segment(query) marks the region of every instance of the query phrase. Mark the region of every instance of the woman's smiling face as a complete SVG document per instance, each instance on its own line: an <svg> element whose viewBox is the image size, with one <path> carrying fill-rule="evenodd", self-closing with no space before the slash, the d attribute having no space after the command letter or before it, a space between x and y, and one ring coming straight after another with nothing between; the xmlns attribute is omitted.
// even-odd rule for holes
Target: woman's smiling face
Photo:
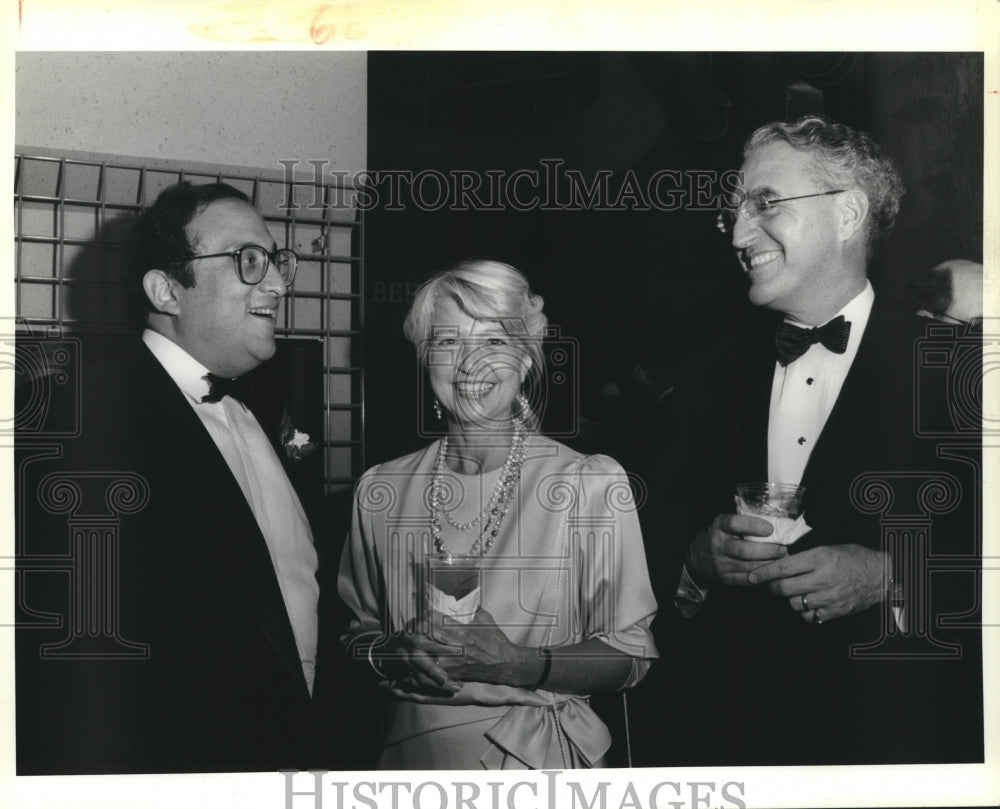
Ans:
<svg viewBox="0 0 1000 809"><path fill-rule="evenodd" d="M464 428L501 431L510 428L511 407L520 390L524 378L530 367L530 360L518 341L507 333L499 319L477 319L464 312L452 298L445 298L435 306L430 338L425 350L425 362L434 394L446 412L451 423Z"/></svg>

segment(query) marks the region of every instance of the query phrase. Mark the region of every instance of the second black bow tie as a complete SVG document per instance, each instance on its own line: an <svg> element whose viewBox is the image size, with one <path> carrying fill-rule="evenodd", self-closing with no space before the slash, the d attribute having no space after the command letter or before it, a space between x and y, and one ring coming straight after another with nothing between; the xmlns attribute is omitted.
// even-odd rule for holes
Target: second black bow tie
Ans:
<svg viewBox="0 0 1000 809"><path fill-rule="evenodd" d="M203 377L208 381L210 388L208 393L202 397L201 402L206 403L219 402L225 396L231 396L238 401L240 400L236 380L220 377L210 372Z"/></svg>
<svg viewBox="0 0 1000 809"><path fill-rule="evenodd" d="M780 324L775 333L775 344L780 364L786 366L804 354L814 343L820 343L830 351L840 354L845 353L852 324L841 315L821 327L811 328L802 328L786 322Z"/></svg>

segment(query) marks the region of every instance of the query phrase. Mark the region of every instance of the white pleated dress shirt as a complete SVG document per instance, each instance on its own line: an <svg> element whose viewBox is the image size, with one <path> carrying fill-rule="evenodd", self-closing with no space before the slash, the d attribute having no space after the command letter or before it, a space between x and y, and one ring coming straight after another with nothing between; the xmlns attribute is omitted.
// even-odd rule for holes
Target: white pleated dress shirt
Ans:
<svg viewBox="0 0 1000 809"><path fill-rule="evenodd" d="M209 392L208 369L168 338L147 328L142 335L143 341L181 390L220 451L252 510L266 542L292 629L306 681L311 692L314 679L317 643L319 586L316 577L318 562L308 521L300 501L271 444L253 414L238 401L228 396L218 402L202 403L201 398Z"/></svg>
<svg viewBox="0 0 1000 809"><path fill-rule="evenodd" d="M850 323L848 343L843 354L834 353L819 343L814 344L800 357L786 366L776 363L770 402L768 433L768 481L799 485L812 451L828 419L855 358L872 309L875 294L869 282L866 287L830 320L841 315ZM787 317L785 321L801 328L811 328Z"/></svg>

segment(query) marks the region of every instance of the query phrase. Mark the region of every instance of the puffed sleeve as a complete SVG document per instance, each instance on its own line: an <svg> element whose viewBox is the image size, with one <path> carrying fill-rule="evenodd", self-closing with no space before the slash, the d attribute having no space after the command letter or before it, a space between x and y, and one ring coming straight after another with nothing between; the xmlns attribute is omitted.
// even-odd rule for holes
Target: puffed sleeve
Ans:
<svg viewBox="0 0 1000 809"><path fill-rule="evenodd" d="M633 658L632 674L623 687L631 687L643 678L652 662L658 655L650 628L657 606L650 582L635 500L629 481L622 467L610 457L598 455L585 458L580 465L576 486L578 490L577 509L574 515L577 525L573 532L580 569L579 615L586 638L596 638Z"/></svg>
<svg viewBox="0 0 1000 809"><path fill-rule="evenodd" d="M382 607L384 600L381 569L375 545L374 519L380 512L378 505L380 494L377 466L362 475L355 490L350 536L344 547L338 577L338 593L352 615L347 629L340 639L352 657L354 648L362 643L369 644L383 633Z"/></svg>

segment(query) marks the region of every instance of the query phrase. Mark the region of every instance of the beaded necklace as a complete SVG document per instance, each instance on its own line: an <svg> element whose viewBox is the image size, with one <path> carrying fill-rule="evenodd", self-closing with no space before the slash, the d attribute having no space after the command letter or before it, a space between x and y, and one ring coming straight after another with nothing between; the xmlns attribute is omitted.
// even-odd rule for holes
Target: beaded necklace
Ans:
<svg viewBox="0 0 1000 809"><path fill-rule="evenodd" d="M482 522L480 534L469 551L470 555L486 555L492 548L511 503L520 478L525 455L524 449L525 431L523 423L516 421L510 450L486 508L471 521L464 523L455 522L448 512L444 512L448 523L458 530L467 530ZM443 474L448 445L447 435L442 438L434 465L430 496L431 517L430 525L435 551L439 553L447 553L448 549L443 540L441 527L442 497L445 489Z"/></svg>

